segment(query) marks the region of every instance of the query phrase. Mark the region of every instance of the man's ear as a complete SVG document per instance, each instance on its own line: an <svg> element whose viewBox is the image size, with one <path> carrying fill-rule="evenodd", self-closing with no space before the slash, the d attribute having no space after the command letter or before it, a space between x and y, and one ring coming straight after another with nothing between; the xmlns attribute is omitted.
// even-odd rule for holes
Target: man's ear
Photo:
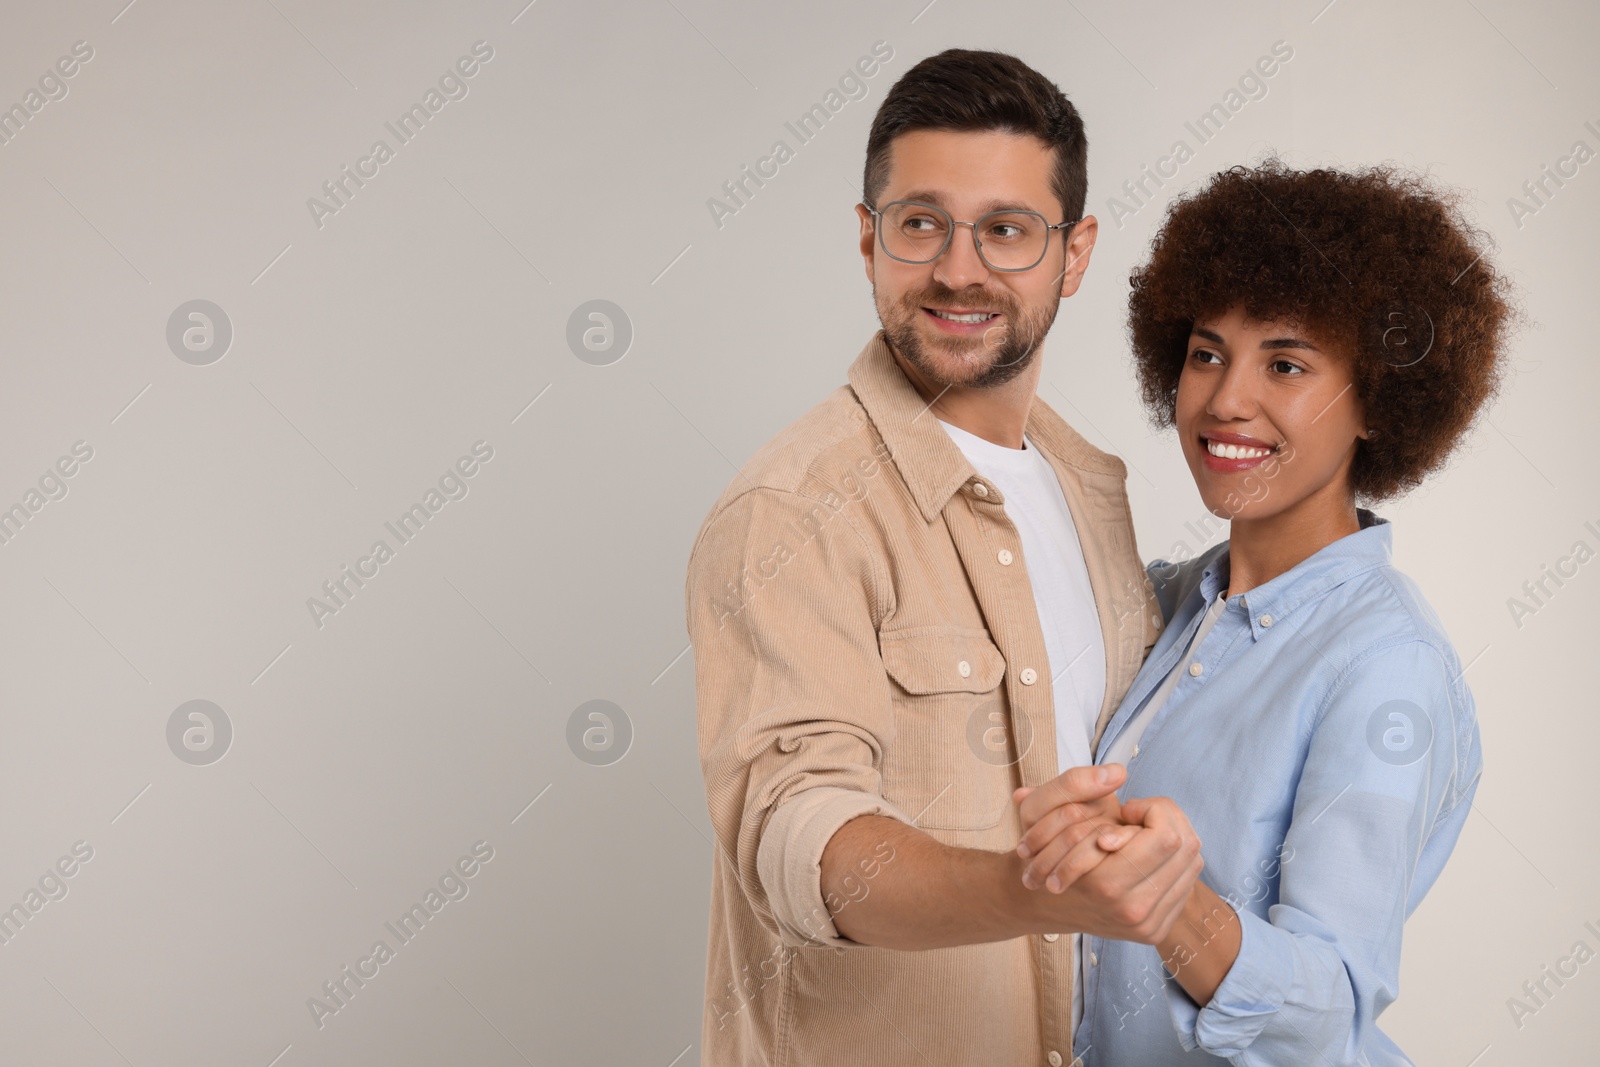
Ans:
<svg viewBox="0 0 1600 1067"><path fill-rule="evenodd" d="M1098 232L1098 222L1094 215L1088 215L1079 221L1070 231L1066 231L1066 249L1065 264L1061 280L1060 296L1065 299L1077 291L1088 265Z"/></svg>
<svg viewBox="0 0 1600 1067"><path fill-rule="evenodd" d="M860 222L859 247L864 260L864 268L869 283L874 281L875 226L873 217L864 204L859 203L854 207Z"/></svg>

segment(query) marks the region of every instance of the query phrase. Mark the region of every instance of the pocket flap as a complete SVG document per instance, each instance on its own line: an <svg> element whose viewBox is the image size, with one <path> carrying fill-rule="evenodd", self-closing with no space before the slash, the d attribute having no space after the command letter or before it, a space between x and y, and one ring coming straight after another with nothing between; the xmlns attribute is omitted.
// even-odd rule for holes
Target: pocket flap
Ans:
<svg viewBox="0 0 1600 1067"><path fill-rule="evenodd" d="M880 633L880 653L887 672L906 692L918 695L951 692L983 693L992 690L1003 678L1006 666L1005 659L985 629L924 628Z"/></svg>

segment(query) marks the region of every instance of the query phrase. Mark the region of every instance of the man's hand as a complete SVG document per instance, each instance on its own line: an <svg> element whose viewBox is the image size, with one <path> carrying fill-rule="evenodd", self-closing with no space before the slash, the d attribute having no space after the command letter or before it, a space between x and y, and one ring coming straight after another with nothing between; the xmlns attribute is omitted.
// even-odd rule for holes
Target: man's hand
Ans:
<svg viewBox="0 0 1600 1067"><path fill-rule="evenodd" d="M1112 793L1126 776L1121 767L1109 767L1103 782L1097 768L1074 768L1050 787L1050 795L1103 817L1138 822L1121 830L1132 835L1113 852L1100 852L1098 864L1061 892L1040 892L1022 884L1025 861L1009 850L999 852L944 844L901 818L880 814L863 814L844 823L827 842L820 861L820 906L828 908L840 936L857 944L911 951L991 942L1050 933L1085 932L1103 937L1157 944L1170 934L1195 889L1199 869L1198 844L1180 812L1166 799L1137 800L1118 806ZM1025 791L1024 804L1037 793L1042 798L1028 806L1030 816L1045 805L1043 787ZM863 892L858 873L875 869L870 892ZM893 862L883 862L878 850L892 847ZM835 911L830 901L850 899L848 907ZM1087 819L1082 824L1103 829Z"/></svg>
<svg viewBox="0 0 1600 1067"><path fill-rule="evenodd" d="M1074 768L1041 787L1016 790L1026 831L1018 853L1035 859L1024 871L1024 885L1038 886L1040 877L1061 903L1043 905L1052 912L1059 912L1068 927L1104 937L1154 944L1166 938L1189 901L1202 865L1199 840L1182 811L1168 798L1143 798L1120 806L1111 793L1125 778L1125 768L1114 764L1093 768Z"/></svg>
<svg viewBox="0 0 1600 1067"><path fill-rule="evenodd" d="M1030 890L1044 884L1054 892L1061 892L1132 834L1128 831L1116 832L1123 825L1122 806L1113 794L1126 778L1126 770L1120 763L1071 768L1040 787L1019 787L1012 796L1018 804L1025 834L1016 851L1025 860L1036 857L1024 870L1023 882ZM1109 847L1101 850L1088 838L1105 839Z"/></svg>

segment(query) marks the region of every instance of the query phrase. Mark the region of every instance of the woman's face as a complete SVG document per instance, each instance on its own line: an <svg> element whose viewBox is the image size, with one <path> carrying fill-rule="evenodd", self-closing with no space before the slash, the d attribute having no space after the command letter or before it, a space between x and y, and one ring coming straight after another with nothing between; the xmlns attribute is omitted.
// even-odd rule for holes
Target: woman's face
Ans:
<svg viewBox="0 0 1600 1067"><path fill-rule="evenodd" d="M1207 508L1223 518L1255 521L1309 508L1308 518L1324 503L1336 513L1350 508L1349 471L1358 439L1367 435L1361 404L1354 389L1349 359L1288 321L1249 321L1237 305L1222 315L1195 322L1176 394L1176 423L1186 460Z"/></svg>

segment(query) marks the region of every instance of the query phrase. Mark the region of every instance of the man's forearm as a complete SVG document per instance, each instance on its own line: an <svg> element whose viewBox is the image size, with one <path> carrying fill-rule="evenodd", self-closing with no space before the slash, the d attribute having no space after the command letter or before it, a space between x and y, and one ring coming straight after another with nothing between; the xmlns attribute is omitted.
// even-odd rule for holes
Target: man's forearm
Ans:
<svg viewBox="0 0 1600 1067"><path fill-rule="evenodd" d="M1021 884L1024 862L1013 850L1001 853L946 845L897 818L867 814L846 822L829 840L821 859L821 889L839 934L863 944L909 951L999 941L1036 933L1052 932L1039 906L1039 898ZM892 849L892 860L884 863L885 845Z"/></svg>

